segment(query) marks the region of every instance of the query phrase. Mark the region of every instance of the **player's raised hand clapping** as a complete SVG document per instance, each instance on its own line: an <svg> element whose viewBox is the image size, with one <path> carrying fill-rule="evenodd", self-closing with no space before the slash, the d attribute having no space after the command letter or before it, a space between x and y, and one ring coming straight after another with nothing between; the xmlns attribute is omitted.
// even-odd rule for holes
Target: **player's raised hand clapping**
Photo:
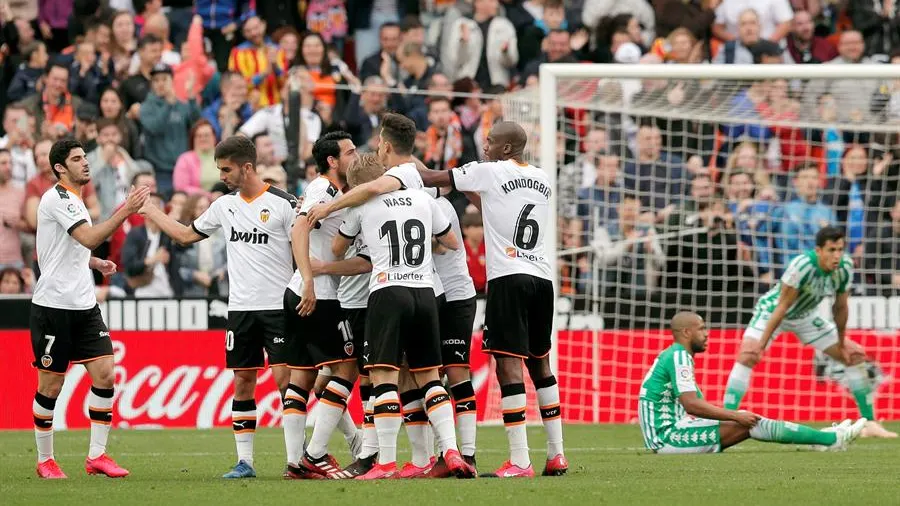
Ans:
<svg viewBox="0 0 900 506"><path fill-rule="evenodd" d="M141 211L151 192L150 186L143 186L137 189L133 186L126 199L125 208L129 211L130 215Z"/></svg>

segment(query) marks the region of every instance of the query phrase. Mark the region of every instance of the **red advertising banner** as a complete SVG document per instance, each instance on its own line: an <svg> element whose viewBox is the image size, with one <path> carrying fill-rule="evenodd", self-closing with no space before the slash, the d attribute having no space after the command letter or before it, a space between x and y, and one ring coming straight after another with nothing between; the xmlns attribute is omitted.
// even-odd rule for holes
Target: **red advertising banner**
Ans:
<svg viewBox="0 0 900 506"><path fill-rule="evenodd" d="M224 368L224 331L113 331L116 366L116 398L114 406L114 426L121 428L201 427L230 427L232 373ZM658 352L672 341L664 331L605 331L560 331L558 338L558 375L563 415L568 422L595 423L630 423L636 420L636 405L642 379ZM783 336L768 350L761 364L755 369L751 387L742 406L767 417L799 421L835 421L857 415L853 400L836 381L816 379L812 348L802 347L793 337ZM0 391L0 429L28 429L32 427L31 405L36 385L29 333L25 330L0 332L0 353L4 386ZM900 388L893 379L900 373L900 332L849 331L849 337L864 346L870 356L880 364L884 379L876 394L877 416L891 420L900 419ZM697 379L707 399L719 404L740 340L740 330L712 330L707 352L696 356ZM89 427L86 402L91 382L83 367L72 366L67 374L65 385L58 400L54 424L56 429ZM480 350L480 333L473 336L472 371L479 412L479 420L500 422L500 397L491 362ZM256 400L261 426L280 426L281 400L269 370L260 374ZM529 420L538 421L533 392L529 384ZM350 405L355 419L360 420L359 396L354 392Z"/></svg>

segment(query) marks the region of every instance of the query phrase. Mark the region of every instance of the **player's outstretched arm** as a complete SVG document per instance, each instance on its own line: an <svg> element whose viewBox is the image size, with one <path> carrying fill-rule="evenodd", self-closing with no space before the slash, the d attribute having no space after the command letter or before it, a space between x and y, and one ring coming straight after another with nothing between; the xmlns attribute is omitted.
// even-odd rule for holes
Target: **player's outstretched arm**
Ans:
<svg viewBox="0 0 900 506"><path fill-rule="evenodd" d="M132 188L124 205L117 210L110 218L105 221L93 226L89 225L85 222L71 230L71 236L77 241L85 247L91 250L95 249L105 242L124 222L130 215L139 211L142 207L150 194L150 188L145 186L138 189Z"/></svg>
<svg viewBox="0 0 900 506"><path fill-rule="evenodd" d="M354 240L339 233L334 236L332 243L332 254L337 258L344 258L345 254Z"/></svg>
<svg viewBox="0 0 900 506"><path fill-rule="evenodd" d="M450 170L438 171L429 169L419 162L417 164L417 168L421 177L425 187L452 187L452 182Z"/></svg>
<svg viewBox="0 0 900 506"><path fill-rule="evenodd" d="M345 194L334 200L328 203L315 205L308 211L307 216L309 222L314 224L331 214L342 209L350 207L358 207L376 196L398 190L403 186L397 178L390 176L382 176L372 181L358 185Z"/></svg>
<svg viewBox="0 0 900 506"><path fill-rule="evenodd" d="M141 213L159 227L164 234L180 245L189 245L200 241L206 238L191 227L182 224L169 216L158 207L154 205L147 205L141 208Z"/></svg>
<svg viewBox="0 0 900 506"><path fill-rule="evenodd" d="M695 391L689 391L683 393L679 396L679 400L687 413L695 417L723 421L733 421L747 427L753 427L758 421L760 417L758 415L745 411L735 411L717 407L699 397Z"/></svg>
<svg viewBox="0 0 900 506"><path fill-rule="evenodd" d="M775 331L781 324L787 312L796 300L799 294L798 288L782 283L781 290L776 308L773 312L759 341L758 350L760 354L765 348Z"/></svg>
<svg viewBox="0 0 900 506"><path fill-rule="evenodd" d="M291 231L291 242L292 254L303 282L303 287L300 303L297 308L298 314L304 317L314 312L316 300L314 286L314 278L311 265L309 253L309 235L311 223L301 217L295 221Z"/></svg>
<svg viewBox="0 0 900 506"><path fill-rule="evenodd" d="M321 262L311 259L312 265L312 270L314 275L351 276L372 272L372 265L369 260L360 256L351 258L332 262Z"/></svg>

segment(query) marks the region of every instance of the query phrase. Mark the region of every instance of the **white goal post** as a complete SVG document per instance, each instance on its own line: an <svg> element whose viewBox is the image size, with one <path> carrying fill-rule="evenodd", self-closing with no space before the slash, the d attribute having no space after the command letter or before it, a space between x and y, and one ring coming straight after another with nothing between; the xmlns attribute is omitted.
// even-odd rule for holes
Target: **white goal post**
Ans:
<svg viewBox="0 0 900 506"><path fill-rule="evenodd" d="M581 195L560 187L558 177L584 150L586 131L605 128L600 118L617 117L628 125L622 128L620 167L639 164L638 131L655 120L668 148L675 149L673 138L680 135L690 148L678 146L685 166L701 164L716 191L724 191L733 163L746 143L755 144L757 161L770 169L779 207L791 201L796 170L808 171L807 164L821 168L821 192L835 208L838 190L826 187L826 180L840 179L846 159L855 150L862 150L867 172L882 171L886 192L897 192L900 181L900 65L858 65L545 64L540 67L539 87L513 93L504 99L504 118L523 124L529 132L528 159L548 172L553 193L548 236L554 238L554 285L559 293L552 363L559 376L564 418L576 422L633 422L638 386L654 355L670 340L664 329L673 310L692 309L709 315L709 325L714 329L709 352L698 358L698 369L707 397L719 404L740 336L760 292L710 288L690 283L692 274L679 271L667 286L658 280L655 296L634 296L635 280L603 277L594 240L572 245L566 238L575 207L585 205ZM802 420L838 420L854 412L853 401L841 390L842 369L787 338L779 340L757 369L745 405L766 416ZM861 283L851 298L851 338L863 342L873 359L870 378L881 386L876 413L890 419L900 418L900 402L891 378L900 374L900 315L890 313L900 306L900 291L871 281L885 278L862 258ZM726 100L762 82L787 84L790 115L767 113L750 119ZM725 90L716 106L698 100L689 107L671 107L663 101L628 102L653 82L693 82L694 88ZM742 286L771 284L778 262L798 253L784 245L767 230L773 254L768 273L761 271L762 260L753 256L753 269L730 273L715 271L717 261L709 257L711 286L734 277ZM715 226L688 220L681 227L665 228L662 221L656 224L658 241L681 248L698 238L719 233ZM665 250L663 276L687 262L696 251L675 248ZM753 135L728 138L729 148L721 147L723 125L753 122ZM821 120L813 113L827 94L837 97L837 117ZM588 280L579 289L573 272L580 272L575 255L591 256ZM892 199L866 203L866 211L889 221ZM660 195L640 187L641 208ZM678 191L687 201L693 180L685 167L684 188ZM644 239L612 238L612 245L626 248ZM882 224L866 221L863 246L874 240L868 228ZM690 122L694 130L667 130L678 122ZM836 130L844 140L827 140L825 130ZM841 203L837 216L849 216L851 204ZM861 111L848 111L845 105L855 100ZM624 297L607 289L612 286L632 294ZM881 94L876 105L870 98L873 91ZM530 405L529 419L536 422L535 412ZM884 153L896 153L893 163Z"/></svg>

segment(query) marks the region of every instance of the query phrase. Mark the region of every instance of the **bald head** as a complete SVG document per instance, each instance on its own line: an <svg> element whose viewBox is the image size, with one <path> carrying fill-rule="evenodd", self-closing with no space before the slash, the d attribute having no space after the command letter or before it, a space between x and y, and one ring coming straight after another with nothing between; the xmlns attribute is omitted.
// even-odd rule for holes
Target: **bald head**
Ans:
<svg viewBox="0 0 900 506"><path fill-rule="evenodd" d="M704 321L702 317L696 313L687 311L683 311L676 314L671 320L670 327L675 341L683 346L692 353L704 352L707 346L708 332Z"/></svg>
<svg viewBox="0 0 900 506"><path fill-rule="evenodd" d="M492 127L488 136L488 141L485 145L485 154L489 160L505 160L512 159L521 161L527 141L527 134L523 128L515 122L503 121L497 123Z"/></svg>

